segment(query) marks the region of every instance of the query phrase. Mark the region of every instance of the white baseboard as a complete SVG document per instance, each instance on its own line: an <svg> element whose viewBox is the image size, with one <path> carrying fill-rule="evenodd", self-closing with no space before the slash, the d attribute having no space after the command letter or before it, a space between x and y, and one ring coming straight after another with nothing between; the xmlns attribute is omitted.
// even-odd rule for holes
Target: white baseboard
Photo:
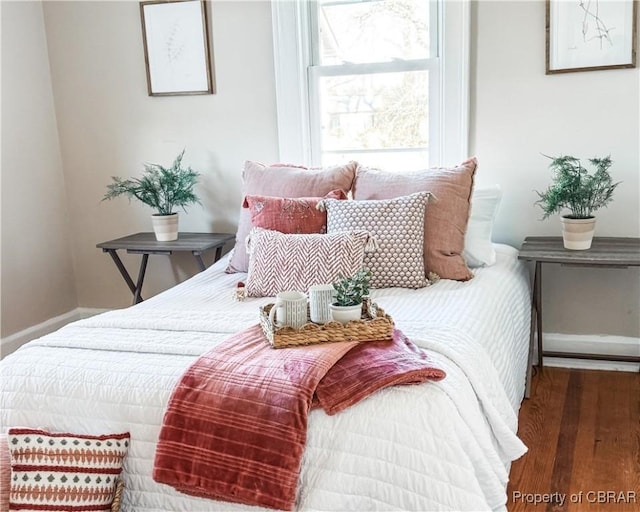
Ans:
<svg viewBox="0 0 640 512"><path fill-rule="evenodd" d="M13 334L0 340L0 358L2 358L18 349L22 345L34 339L38 338L55 331L65 325L74 321L90 317L100 313L108 311L108 309L88 308L75 308L75 309Z"/></svg>
<svg viewBox="0 0 640 512"><path fill-rule="evenodd" d="M543 333L543 342L545 351L573 352L605 355L640 356L640 338L602 335L576 335L553 333ZM639 372L640 364L628 362L608 361L545 357L543 363L547 366L618 371L624 371Z"/></svg>

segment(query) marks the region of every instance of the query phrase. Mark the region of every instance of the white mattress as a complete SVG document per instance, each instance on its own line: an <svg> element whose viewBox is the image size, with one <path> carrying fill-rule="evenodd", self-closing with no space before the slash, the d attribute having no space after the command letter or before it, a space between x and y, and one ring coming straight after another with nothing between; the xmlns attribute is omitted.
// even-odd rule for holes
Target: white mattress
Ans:
<svg viewBox="0 0 640 512"><path fill-rule="evenodd" d="M474 279L465 283L444 280L421 290L386 289L373 291L372 297L394 317L396 324L448 372L442 382L387 389L331 418L319 410L310 413L308 438L299 485L297 507L301 510L485 510L505 508L509 464L527 450L516 436L517 411L524 392L529 326L529 291L527 274L514 249L497 244L498 261L495 266L476 270ZM179 376L197 356L237 331L257 322L257 307L270 299L250 299L242 303L232 301L232 290L243 274L224 275L224 261L176 287L138 305L77 322L22 347L1 362L0 424L3 430L11 426L27 426L82 433L131 432L131 447L125 463L125 511L197 511L242 510L242 506L186 496L151 479L154 449L168 397Z"/></svg>

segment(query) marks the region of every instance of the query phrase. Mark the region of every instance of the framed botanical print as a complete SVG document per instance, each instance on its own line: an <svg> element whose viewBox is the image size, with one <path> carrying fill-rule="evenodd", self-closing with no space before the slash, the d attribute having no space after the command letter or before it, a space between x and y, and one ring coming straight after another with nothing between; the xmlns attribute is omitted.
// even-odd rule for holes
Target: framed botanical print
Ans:
<svg viewBox="0 0 640 512"><path fill-rule="evenodd" d="M637 20L637 2L633 0L546 0L546 74L582 71L627 68L636 67Z"/></svg>
<svg viewBox="0 0 640 512"><path fill-rule="evenodd" d="M140 2L143 39L147 78L148 92L150 96L184 95L197 94L213 94L214 90L212 71L210 61L210 50L206 2L202 0L154 0Z"/></svg>

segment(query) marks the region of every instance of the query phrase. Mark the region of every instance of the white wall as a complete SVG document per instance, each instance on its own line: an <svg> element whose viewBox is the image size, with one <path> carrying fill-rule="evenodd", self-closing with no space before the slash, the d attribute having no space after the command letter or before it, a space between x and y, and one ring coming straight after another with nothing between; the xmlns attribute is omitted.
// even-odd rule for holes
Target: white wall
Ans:
<svg viewBox="0 0 640 512"><path fill-rule="evenodd" d="M245 159L273 162L277 157L277 143L270 7L268 2L213 2L210 17L217 95L149 97L147 91L139 6L138 2L52 2L45 3L45 16L52 76L73 234L79 301L83 307L117 307L130 305L131 295L108 255L95 248L96 243L136 232L151 230L149 208L122 198L100 203L112 176L140 175L143 162L169 163L186 147L185 162L203 174L198 191L204 207L196 205L181 215L181 229L185 231L213 231L234 232L240 204L241 170ZM150 257L144 289L146 297L169 287L198 270L192 256L183 254L171 263L166 256ZM123 260L135 277L140 257L124 255Z"/></svg>
<svg viewBox="0 0 640 512"><path fill-rule="evenodd" d="M41 2L1 2L2 90L2 154L1 158L2 180L1 233L2 243L1 334L2 338L76 308L77 300L72 260L67 206L52 92L42 7Z"/></svg>
<svg viewBox="0 0 640 512"><path fill-rule="evenodd" d="M497 238L518 247L525 235L560 235L558 215L541 223L541 210L533 204L537 197L533 191L546 189L551 177L547 160L540 153L551 155L568 154L582 158L611 155L614 162L611 170L614 180L623 182L615 192L613 204L597 212L596 236L640 237L640 102L640 69L613 70L545 75L545 1L483 1L473 3L471 151L479 157L480 166L477 178L479 184L500 183L506 193L497 224ZM640 271L579 269L544 265L544 330L552 332L587 334L596 333L640 337Z"/></svg>

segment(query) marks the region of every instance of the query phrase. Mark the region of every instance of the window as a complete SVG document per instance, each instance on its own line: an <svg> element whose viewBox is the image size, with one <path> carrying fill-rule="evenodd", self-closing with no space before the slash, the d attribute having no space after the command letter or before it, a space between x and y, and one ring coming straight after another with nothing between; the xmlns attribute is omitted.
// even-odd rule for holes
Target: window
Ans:
<svg viewBox="0 0 640 512"><path fill-rule="evenodd" d="M280 149L280 160L325 165L352 159L371 166L384 168L415 169L446 163L454 163L466 157L467 123L468 2L453 2L421 0L308 0L276 1L272 3Z"/></svg>

